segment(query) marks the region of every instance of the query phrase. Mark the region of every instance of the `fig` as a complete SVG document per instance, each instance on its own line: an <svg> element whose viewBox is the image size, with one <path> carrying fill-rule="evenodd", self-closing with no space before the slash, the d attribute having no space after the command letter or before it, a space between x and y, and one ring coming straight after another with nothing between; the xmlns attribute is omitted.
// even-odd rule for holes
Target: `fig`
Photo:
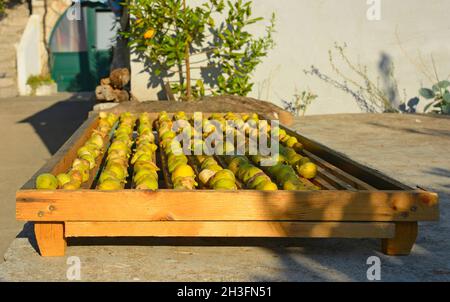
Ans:
<svg viewBox="0 0 450 302"><path fill-rule="evenodd" d="M293 147L297 142L298 144L297 138L292 136L285 142L287 143L285 143L287 147Z"/></svg>
<svg viewBox="0 0 450 302"><path fill-rule="evenodd" d="M216 182L217 182L223 179L227 179L233 181L231 182L235 183L235 177L232 171L231 171L227 169L223 169L215 173L214 177L210 180L210 186L214 187Z"/></svg>
<svg viewBox="0 0 450 302"><path fill-rule="evenodd" d="M199 178L200 182L204 185L206 185L211 178L216 174L216 172L208 169L203 169L199 174Z"/></svg>
<svg viewBox="0 0 450 302"><path fill-rule="evenodd" d="M115 190L119 190L123 188L122 184L119 180L110 178L108 179L98 185L98 189L101 190L108 190L106 191Z"/></svg>
<svg viewBox="0 0 450 302"><path fill-rule="evenodd" d="M39 175L36 180L36 188L39 189L45 189L52 190L57 189L58 185L58 181L56 177L53 175L49 173L45 173Z"/></svg>
<svg viewBox="0 0 450 302"><path fill-rule="evenodd" d="M99 183L103 183L105 180L110 179L114 179L118 180L116 174L110 171L106 170L104 170L100 175L99 179Z"/></svg>
<svg viewBox="0 0 450 302"><path fill-rule="evenodd" d="M61 173L56 176L56 177L58 181L58 187L61 188L67 183L71 181L71 179L69 175L65 173Z"/></svg>
<svg viewBox="0 0 450 302"><path fill-rule="evenodd" d="M96 162L95 159L92 155L88 154L85 154L81 156L81 159L83 159L87 161L88 161L89 165L88 169L92 169L96 166Z"/></svg>
<svg viewBox="0 0 450 302"><path fill-rule="evenodd" d="M273 191L278 190L278 189L277 185L269 180L269 181L262 182L256 186L257 191L258 190L265 191Z"/></svg>
<svg viewBox="0 0 450 302"><path fill-rule="evenodd" d="M146 176L148 177L145 177L138 182L136 186L136 189L143 190L157 190L158 188L158 182L157 178L156 181L153 177L149 176Z"/></svg>
<svg viewBox="0 0 450 302"><path fill-rule="evenodd" d="M181 177L193 177L195 176L195 172L193 171L192 167L186 164L185 164L178 166L173 172L171 176L173 182L175 182L175 179Z"/></svg>
<svg viewBox="0 0 450 302"><path fill-rule="evenodd" d="M71 179L71 181L79 182L81 184L83 181L83 175L81 171L75 170L73 169L68 172L70 173L68 173Z"/></svg>
<svg viewBox="0 0 450 302"><path fill-rule="evenodd" d="M308 162L301 165L296 166L298 173L303 177L307 179L311 179L315 177L317 174L317 167L314 163Z"/></svg>
<svg viewBox="0 0 450 302"><path fill-rule="evenodd" d="M119 180L123 180L125 179L127 175L127 171L126 167L123 166L116 163L107 163L105 170L108 170L114 173Z"/></svg>
<svg viewBox="0 0 450 302"><path fill-rule="evenodd" d="M67 190L76 190L80 188L81 187L81 183L75 180L73 180L69 181L70 182L64 184L62 188L62 189Z"/></svg>

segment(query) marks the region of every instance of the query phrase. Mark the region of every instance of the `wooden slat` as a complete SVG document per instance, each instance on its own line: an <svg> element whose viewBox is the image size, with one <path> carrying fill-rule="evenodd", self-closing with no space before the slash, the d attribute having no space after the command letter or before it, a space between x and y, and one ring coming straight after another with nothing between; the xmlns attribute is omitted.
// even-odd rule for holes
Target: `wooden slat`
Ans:
<svg viewBox="0 0 450 302"><path fill-rule="evenodd" d="M324 179L335 187L339 190L350 190L355 191L355 188L354 188L349 184L345 182L337 177L327 172L326 170L319 166L317 166L317 172L318 176Z"/></svg>
<svg viewBox="0 0 450 302"><path fill-rule="evenodd" d="M89 137L92 132L92 130L96 128L98 124L98 115L93 115L87 119L63 145L47 162L44 166L40 169L23 185L22 189L30 189L35 188L35 183L36 179L40 174L45 173L51 173L55 175L66 172L69 167L71 167L73 161L77 156L77 151L86 141Z"/></svg>
<svg viewBox="0 0 450 302"><path fill-rule="evenodd" d="M412 190L412 188L380 172L376 170L361 164L336 151L335 151L328 147L302 135L295 131L285 126L280 126L280 128L285 129L288 134L297 138L299 142L301 142L306 150L319 157L329 163L361 180L362 181L380 190Z"/></svg>
<svg viewBox="0 0 450 302"><path fill-rule="evenodd" d="M310 188L316 186L312 181L301 176L297 174L296 174L298 178L300 181L301 182L305 185Z"/></svg>
<svg viewBox="0 0 450 302"><path fill-rule="evenodd" d="M161 166L160 168L162 173L166 188L170 189L173 188L173 184L171 179L171 175L168 169L167 160L167 158L163 149L160 145L158 149L158 150L161 162Z"/></svg>
<svg viewBox="0 0 450 302"><path fill-rule="evenodd" d="M349 184L353 187L362 190L376 190L376 188L364 182L334 166L306 150L302 152L315 163L320 166L324 169L329 173L341 179Z"/></svg>
<svg viewBox="0 0 450 302"><path fill-rule="evenodd" d="M370 223L368 222L361 223L355 222L344 223L340 222L283 222L261 221L188 221L184 222L174 221L156 221L154 222L67 222L65 225L65 237L126 237L137 236L142 237L146 236L151 237L267 237L297 237L320 238L392 238L395 233L395 223L379 222Z"/></svg>
<svg viewBox="0 0 450 302"><path fill-rule="evenodd" d="M65 191L22 190L16 193L16 218L20 220L41 221L142 221L165 220L256 220L341 221L404 221L437 220L439 215L437 194L420 191L399 192L395 191L361 191L357 192L347 191L254 191L250 190L234 191L186 191L162 190L154 191L126 190L106 192L93 190Z"/></svg>
<svg viewBox="0 0 450 302"><path fill-rule="evenodd" d="M318 186L322 189L327 190L337 190L339 189L335 187L324 179L319 175L315 175L317 176L315 178L311 180L314 184Z"/></svg>

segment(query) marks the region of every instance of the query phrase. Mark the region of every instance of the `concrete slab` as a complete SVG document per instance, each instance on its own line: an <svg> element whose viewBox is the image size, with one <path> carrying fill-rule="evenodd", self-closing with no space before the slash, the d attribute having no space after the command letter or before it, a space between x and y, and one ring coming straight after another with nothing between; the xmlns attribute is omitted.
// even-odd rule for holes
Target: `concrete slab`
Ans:
<svg viewBox="0 0 450 302"><path fill-rule="evenodd" d="M314 116L297 119L294 127L304 134L403 181L410 185L419 185L441 193L441 220L437 223L421 223L417 242L411 255L407 257L388 257L379 253L379 240L300 239L296 240L250 239L243 240L205 239L135 239L117 238L84 240L80 239L70 241L65 258L42 258L36 252L30 224L26 225L23 231L12 243L5 255L5 262L0 265L0 279L13 281L30 280L67 280L66 274L71 265L67 263L71 256L79 257L81 266L81 280L86 281L289 281L367 281L366 273L369 266L366 262L369 256L378 256L381 260L381 281L450 281L450 224L449 220L450 182L450 159L446 154L450 148L450 119L415 115L384 114L380 115L346 115Z"/></svg>
<svg viewBox="0 0 450 302"><path fill-rule="evenodd" d="M0 134L1 140L0 149L0 253L3 255L10 243L22 228L23 223L15 221L15 191L31 177L70 136L87 117L88 112L93 108L92 94L74 94L61 93L56 95L47 97L20 97L0 99Z"/></svg>

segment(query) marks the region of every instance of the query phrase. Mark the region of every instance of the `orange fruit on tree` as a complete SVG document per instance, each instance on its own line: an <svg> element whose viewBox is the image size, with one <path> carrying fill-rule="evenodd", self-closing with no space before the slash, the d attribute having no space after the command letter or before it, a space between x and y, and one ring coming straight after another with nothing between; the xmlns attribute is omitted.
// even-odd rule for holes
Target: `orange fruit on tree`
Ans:
<svg viewBox="0 0 450 302"><path fill-rule="evenodd" d="M148 30L144 33L144 37L145 39L149 39L153 38L156 32L156 30L152 28Z"/></svg>

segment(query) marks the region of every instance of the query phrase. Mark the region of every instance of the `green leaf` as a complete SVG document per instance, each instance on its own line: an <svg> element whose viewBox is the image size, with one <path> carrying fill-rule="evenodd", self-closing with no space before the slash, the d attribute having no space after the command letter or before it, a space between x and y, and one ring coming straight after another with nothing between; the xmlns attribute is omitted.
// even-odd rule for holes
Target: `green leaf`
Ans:
<svg viewBox="0 0 450 302"><path fill-rule="evenodd" d="M445 89L450 86L450 82L446 80L442 81L441 81L437 84L440 88Z"/></svg>
<svg viewBox="0 0 450 302"><path fill-rule="evenodd" d="M419 90L419 94L423 97L427 99L433 99L435 96L435 92L434 94L433 90L426 88L422 88Z"/></svg>
<svg viewBox="0 0 450 302"><path fill-rule="evenodd" d="M450 104L450 92L446 91L443 96L444 101L449 104Z"/></svg>

